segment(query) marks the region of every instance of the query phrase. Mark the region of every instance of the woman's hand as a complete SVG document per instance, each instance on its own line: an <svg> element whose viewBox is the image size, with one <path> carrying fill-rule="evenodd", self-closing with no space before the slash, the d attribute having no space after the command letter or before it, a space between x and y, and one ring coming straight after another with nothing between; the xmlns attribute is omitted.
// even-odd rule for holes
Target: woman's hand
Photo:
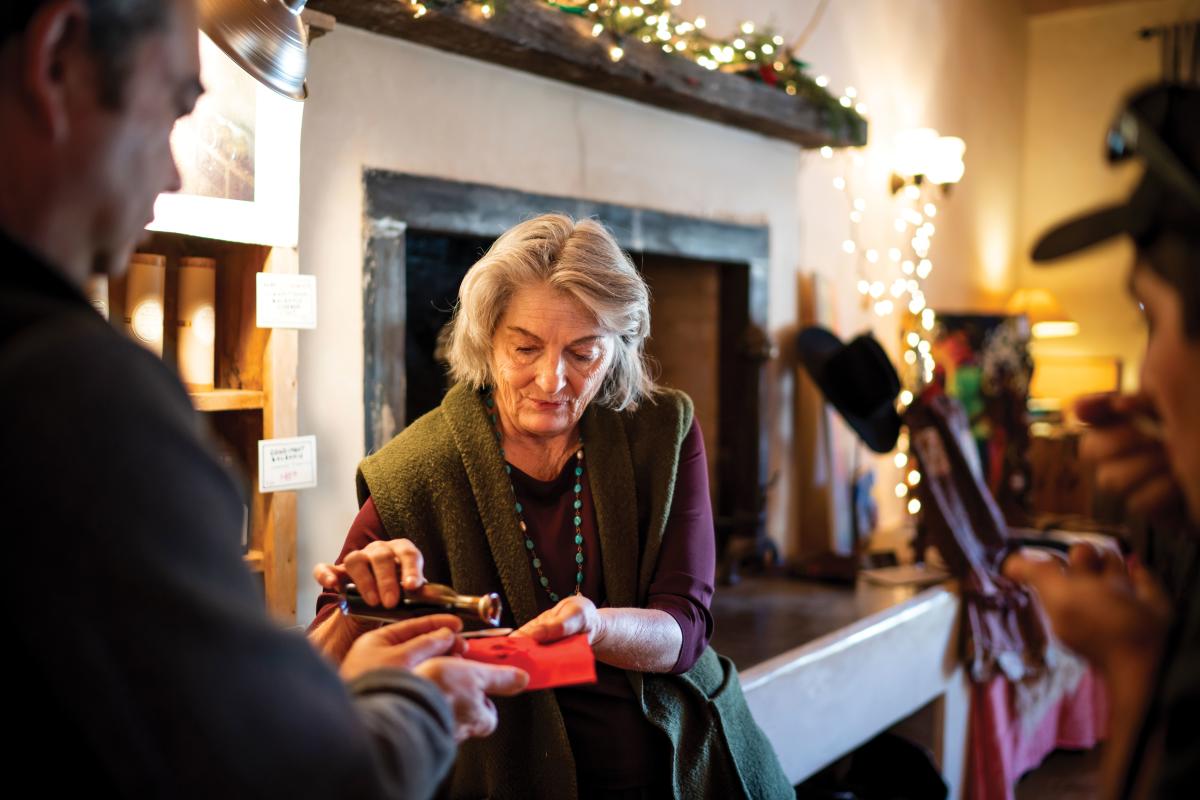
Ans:
<svg viewBox="0 0 1200 800"><path fill-rule="evenodd" d="M1152 428L1157 415L1146 397L1103 394L1083 397L1076 404L1076 415L1089 427L1081 439L1080 456L1096 465L1096 478L1099 488L1124 499L1127 509L1135 513L1149 516L1181 508L1182 492L1171 472L1164 443Z"/></svg>
<svg viewBox="0 0 1200 800"><path fill-rule="evenodd" d="M582 595L572 595L562 600L555 606L527 623L512 634L531 637L537 641L547 643L556 641L581 633L587 634L589 644L594 645L605 637L605 620L592 601Z"/></svg>
<svg viewBox="0 0 1200 800"><path fill-rule="evenodd" d="M338 591L348 583L354 583L365 601L371 605L381 605L387 608L395 607L400 601L402 588L406 590L416 590L426 583L423 573L423 557L419 549L408 539L376 540L364 548L347 554L340 564L319 563L313 570L314 579L327 590Z"/></svg>

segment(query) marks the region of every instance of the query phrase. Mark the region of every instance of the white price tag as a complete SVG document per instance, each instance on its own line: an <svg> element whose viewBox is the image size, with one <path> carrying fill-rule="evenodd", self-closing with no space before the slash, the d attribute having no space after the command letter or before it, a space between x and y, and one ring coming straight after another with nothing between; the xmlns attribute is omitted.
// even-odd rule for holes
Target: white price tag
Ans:
<svg viewBox="0 0 1200 800"><path fill-rule="evenodd" d="M261 493L312 488L317 486L317 455L316 436L308 436L258 441L259 471L259 489Z"/></svg>
<svg viewBox="0 0 1200 800"><path fill-rule="evenodd" d="M303 329L315 329L317 325L317 309L316 276L288 274L258 273L256 277L256 323L258 328Z"/></svg>

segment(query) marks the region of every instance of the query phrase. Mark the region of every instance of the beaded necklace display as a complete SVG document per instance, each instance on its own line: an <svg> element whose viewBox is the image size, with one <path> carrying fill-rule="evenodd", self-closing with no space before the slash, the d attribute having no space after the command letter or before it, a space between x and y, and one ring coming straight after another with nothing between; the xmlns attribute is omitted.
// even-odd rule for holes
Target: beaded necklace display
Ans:
<svg viewBox="0 0 1200 800"><path fill-rule="evenodd" d="M575 454L573 517L574 528L575 560L577 567L573 594L581 594L582 590L584 563L582 525L582 501L584 449L582 439ZM559 594L551 589L549 579L543 572L541 559L537 553L523 516L523 506L516 497L515 487L511 480L512 466L504 462L505 471L509 476L510 492L527 553L538 576L538 580L552 602L556 603L561 599ZM493 394L489 391L484 398L496 440L499 446L501 458L504 459L505 453Z"/></svg>

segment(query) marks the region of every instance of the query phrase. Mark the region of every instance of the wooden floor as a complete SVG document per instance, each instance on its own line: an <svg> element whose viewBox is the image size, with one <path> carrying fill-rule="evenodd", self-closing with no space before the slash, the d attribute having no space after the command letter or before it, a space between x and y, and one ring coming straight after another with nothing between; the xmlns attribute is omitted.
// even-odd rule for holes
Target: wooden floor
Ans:
<svg viewBox="0 0 1200 800"><path fill-rule="evenodd" d="M1099 796L1098 773L1100 761L1100 748L1092 751L1082 752L1059 751L1054 753L1039 767L1024 777L1015 788L1016 800L1091 800Z"/></svg>

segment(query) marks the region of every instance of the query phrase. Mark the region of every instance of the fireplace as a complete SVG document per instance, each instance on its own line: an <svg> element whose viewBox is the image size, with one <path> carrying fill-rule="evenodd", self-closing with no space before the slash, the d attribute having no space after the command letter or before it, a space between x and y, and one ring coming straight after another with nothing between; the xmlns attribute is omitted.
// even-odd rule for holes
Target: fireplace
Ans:
<svg viewBox="0 0 1200 800"><path fill-rule="evenodd" d="M726 554L721 577L728 577L739 561L763 558L770 545L765 533L767 438L763 408L763 369L768 352L765 330L768 239L766 228L711 221L625 207L382 171L365 172L366 244L364 269L365 439L367 453L378 449L408 423L437 406L449 384L437 350L438 334L448 320L462 276L499 234L520 220L548 211L595 217L607 225L644 275L652 293L652 335L646 347L659 366L659 382L691 395L705 439L720 549Z"/></svg>

